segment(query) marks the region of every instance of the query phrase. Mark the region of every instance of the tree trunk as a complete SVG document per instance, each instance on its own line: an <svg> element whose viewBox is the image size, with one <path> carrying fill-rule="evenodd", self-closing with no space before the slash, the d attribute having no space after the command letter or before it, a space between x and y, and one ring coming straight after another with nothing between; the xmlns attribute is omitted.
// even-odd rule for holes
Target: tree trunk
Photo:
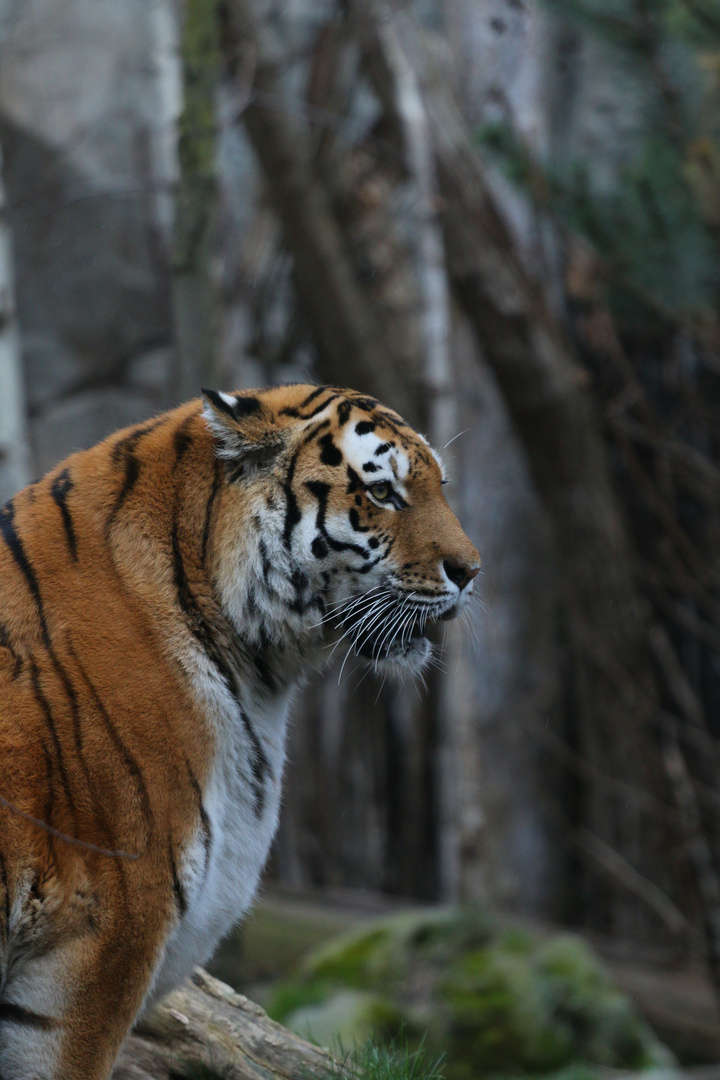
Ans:
<svg viewBox="0 0 720 1080"><path fill-rule="evenodd" d="M24 394L22 380L22 359L15 301L11 239L7 221L2 173L2 158L0 154L0 504L4 503L31 480L30 470L31 465L26 426Z"/></svg>
<svg viewBox="0 0 720 1080"><path fill-rule="evenodd" d="M305 312L312 329L323 377L378 395L413 421L422 411L421 372L398 369L393 362L393 354L358 279L326 188L307 151L311 140L301 138L288 121L291 110L285 103L261 24L256 23L251 4L245 0L233 0L229 5L233 38L231 54L236 59L251 54L255 60L255 72L250 101L243 114L245 126L260 163L271 204L282 225L285 243L293 260L295 284Z"/></svg>
<svg viewBox="0 0 720 1080"><path fill-rule="evenodd" d="M426 424L432 445L443 449L449 475L453 475L454 450L450 446L459 433L456 384L451 355L451 316L449 288L442 229L438 214L439 196L430 127L420 84L390 13L378 5L375 13L376 40L392 83L392 115L399 128L405 165L413 186L411 235L413 239L412 263L417 276L421 307L420 349L423 362ZM469 652L462 649L457 625L445 629L442 656L444 668L434 670L429 677L431 692L429 705L437 718L438 789L438 868L441 897L447 901L478 899L483 892L479 832L480 765L477 736L473 729L475 719ZM450 501L457 503L460 494L450 488Z"/></svg>
<svg viewBox="0 0 720 1080"><path fill-rule="evenodd" d="M200 969L196 969L191 981L171 993L139 1024L124 1046L111 1080L195 1080L199 1077L222 1077L227 1080L290 1080L319 1080L324 1077L340 1075L329 1054L298 1037L270 1019L260 1007Z"/></svg>
<svg viewBox="0 0 720 1080"><path fill-rule="evenodd" d="M528 280L515 255L511 239L491 201L485 181L459 117L443 89L436 83L428 96L444 204L443 217L450 275L455 292L476 332L485 357L492 368L526 450L530 467L554 528L567 659L566 707L568 741L601 773L662 797L665 792L661 762L651 728L654 682L647 641L649 610L635 583L624 525L610 482L602 439L583 374L536 287ZM575 818L621 853L630 864L666 886L670 882L662 858L664 835L656 820L641 817L638 806L610 795L596 784L576 789ZM618 929L632 930L616 894L599 906L596 891L593 906L599 918L615 920Z"/></svg>
<svg viewBox="0 0 720 1080"><path fill-rule="evenodd" d="M216 98L220 69L220 36L217 0L187 0L181 39L184 102L179 122L178 149L180 176L177 198L173 260L173 302L177 356L177 395L182 400L196 396L203 385L214 386L216 380L219 327L218 287L213 267L216 219L217 179L216 143L217 139Z"/></svg>
<svg viewBox="0 0 720 1080"><path fill-rule="evenodd" d="M610 484L602 438L585 385L586 378L541 294L522 268L508 230L496 208L472 142L444 81L435 74L419 35L407 19L400 24L421 78L439 177L447 263L452 286L501 389L553 527L562 594L562 635L566 657L566 740L599 773L664 797L663 765L650 729L654 683L647 638L650 611L635 584L624 525ZM638 803L619 798L603 785L578 785L568 792L575 804L567 807L572 825L583 825L619 852L635 868L666 886L670 880L662 858L663 830L656 819L641 815ZM629 933L637 928L637 909L627 919L627 898L610 889L604 897L594 885L591 905L584 902L582 884L569 882L568 895L577 901L565 914L575 918L591 915ZM390 115L394 109L394 77L382 45L377 12L365 3L359 5L364 46L374 82Z"/></svg>

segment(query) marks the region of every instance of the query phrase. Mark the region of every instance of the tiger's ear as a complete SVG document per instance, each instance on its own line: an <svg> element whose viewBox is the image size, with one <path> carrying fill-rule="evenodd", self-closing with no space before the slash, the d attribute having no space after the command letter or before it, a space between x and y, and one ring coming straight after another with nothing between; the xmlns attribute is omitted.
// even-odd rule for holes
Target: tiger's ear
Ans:
<svg viewBox="0 0 720 1080"><path fill-rule="evenodd" d="M232 471L232 478L236 479L246 473L260 470L271 465L286 446L285 432L279 427L271 410L256 396L249 394L228 394L203 388L204 413L215 439L216 454L227 462Z"/></svg>

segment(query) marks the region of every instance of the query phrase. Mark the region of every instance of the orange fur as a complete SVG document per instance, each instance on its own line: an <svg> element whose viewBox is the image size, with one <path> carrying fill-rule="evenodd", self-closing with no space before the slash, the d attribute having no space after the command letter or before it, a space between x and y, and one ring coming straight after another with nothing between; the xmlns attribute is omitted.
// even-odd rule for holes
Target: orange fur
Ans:
<svg viewBox="0 0 720 1080"><path fill-rule="evenodd" d="M213 437L199 400L114 435L88 451L76 453L0 511L0 1042L0 1076L7 1080L21 1075L12 1047L3 1066L3 1034L28 1051L36 1076L51 1080L99 1080L108 1076L122 1041L147 995L169 939L184 918L183 859L202 831L211 832L202 801L217 761L219 729L191 677L187 650L203 642L221 672L232 656L237 628L225 609L223 583L252 517L288 511L282 500L296 500L300 515L308 512L313 482L326 484L328 521L355 505L360 540L372 529L391 538L393 564L406 567L408 588L419 582L435 589L443 560L476 571L478 555L441 496L439 466L426 444L393 413L352 392L293 386L252 392L256 406L236 419L207 409L221 437ZM363 488L349 494L344 469L322 462L319 439L339 432L338 405L346 401L354 419L370 417L380 436L403 444L413 469L411 506L395 514L373 504ZM311 647L295 661L298 669L310 664ZM242 464L233 478L233 451ZM308 438L325 417L331 423Z"/></svg>

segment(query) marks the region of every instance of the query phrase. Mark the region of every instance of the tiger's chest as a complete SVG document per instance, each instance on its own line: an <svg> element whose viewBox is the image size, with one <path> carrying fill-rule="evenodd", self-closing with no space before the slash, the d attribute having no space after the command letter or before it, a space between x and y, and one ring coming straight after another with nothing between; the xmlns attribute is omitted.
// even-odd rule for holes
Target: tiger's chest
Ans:
<svg viewBox="0 0 720 1080"><path fill-rule="evenodd" d="M242 916L253 901L278 823L290 692L257 706L238 711L237 703L211 697L208 704L217 734L213 768L202 793L202 816L199 828L184 852L178 871L183 897L181 916L167 944L151 997L156 1000L190 973L193 967L206 961L220 940Z"/></svg>

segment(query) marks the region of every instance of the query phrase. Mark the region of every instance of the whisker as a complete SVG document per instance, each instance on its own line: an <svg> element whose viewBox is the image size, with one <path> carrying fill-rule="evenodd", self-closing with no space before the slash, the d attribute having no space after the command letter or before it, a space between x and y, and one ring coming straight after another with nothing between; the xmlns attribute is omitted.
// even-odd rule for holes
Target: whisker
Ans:
<svg viewBox="0 0 720 1080"><path fill-rule="evenodd" d="M369 639L370 632L375 625L386 617L394 606L394 600L386 602L380 609L371 612L360 621L353 629L355 632L353 647L357 651L363 642Z"/></svg>
<svg viewBox="0 0 720 1080"><path fill-rule="evenodd" d="M459 432L452 438L441 448L441 452L445 450L449 446L457 439L466 433L470 429L466 429Z"/></svg>
<svg viewBox="0 0 720 1080"><path fill-rule="evenodd" d="M391 644L394 637L396 628L404 617L407 604L407 601L403 601L400 611L393 615L389 621L389 625L384 628L383 638L379 638L373 651L373 659L379 659L382 653L385 642L390 636Z"/></svg>

